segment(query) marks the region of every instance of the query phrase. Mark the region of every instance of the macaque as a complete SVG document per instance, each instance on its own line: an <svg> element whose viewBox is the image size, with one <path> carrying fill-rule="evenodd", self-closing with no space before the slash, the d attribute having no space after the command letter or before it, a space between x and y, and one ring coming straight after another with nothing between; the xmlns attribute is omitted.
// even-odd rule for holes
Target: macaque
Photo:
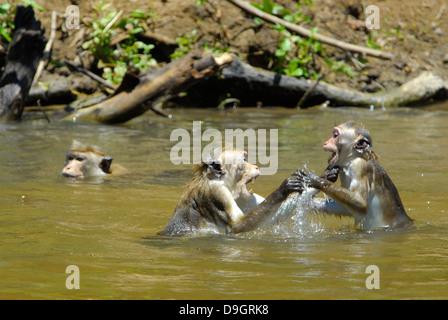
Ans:
<svg viewBox="0 0 448 320"><path fill-rule="evenodd" d="M109 175L117 175L125 173L127 170L123 167L117 164L112 164L113 159L102 152L98 147L86 145L74 139L71 148L67 153L65 165L62 171L63 176L75 179L93 177L99 177Z"/></svg>
<svg viewBox="0 0 448 320"><path fill-rule="evenodd" d="M196 231L209 231L221 233L238 233L250 231L262 226L270 218L275 214L282 201L292 192L302 191L302 182L296 177L285 179L281 185L265 199L247 188L249 183L253 183L260 173L259 167L246 161L247 153L242 151L226 151L215 155L195 166L193 178L188 182L185 192L176 207L172 216L164 230L158 233L162 235L177 236Z"/></svg>
<svg viewBox="0 0 448 320"><path fill-rule="evenodd" d="M360 224L361 229L371 230L381 228L397 228L412 225L412 220L405 211L397 189L379 162L379 158L373 150L372 139L366 128L361 124L350 121L333 128L332 137L324 143L323 149L332 153L328 161L329 165L327 170L332 171L332 177L333 181L307 173L302 170L297 171L294 175L300 178L307 186L323 192L332 199L312 199L316 210L342 215L354 216L356 225ZM333 170L338 170L341 186L334 185L338 172Z"/></svg>

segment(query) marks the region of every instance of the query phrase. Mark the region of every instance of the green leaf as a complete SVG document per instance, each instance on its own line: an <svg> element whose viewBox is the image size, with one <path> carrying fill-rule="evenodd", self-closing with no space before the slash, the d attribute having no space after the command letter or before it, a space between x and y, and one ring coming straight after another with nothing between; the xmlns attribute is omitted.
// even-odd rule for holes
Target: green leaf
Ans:
<svg viewBox="0 0 448 320"><path fill-rule="evenodd" d="M7 13L11 6L10 3L6 3L8 2L1 4L0 7L0 15L2 15L6 13Z"/></svg>
<svg viewBox="0 0 448 320"><path fill-rule="evenodd" d="M273 13L273 9L274 5L270 0L263 0L263 11L267 12L268 13Z"/></svg>
<svg viewBox="0 0 448 320"><path fill-rule="evenodd" d="M141 11L143 10L137 9L133 11L130 14L131 17L141 19L147 19L150 15L151 14Z"/></svg>
<svg viewBox="0 0 448 320"><path fill-rule="evenodd" d="M131 34L137 34L144 31L145 30L141 27L140 27L133 29L128 32Z"/></svg>
<svg viewBox="0 0 448 320"><path fill-rule="evenodd" d="M291 43L289 39L287 38L285 38L281 40L279 44L279 48L285 52L289 51L291 48Z"/></svg>
<svg viewBox="0 0 448 320"><path fill-rule="evenodd" d="M0 35L2 36L10 43L12 40L9 32L8 29L4 28L5 27L0 26Z"/></svg>
<svg viewBox="0 0 448 320"><path fill-rule="evenodd" d="M261 19L262 18L256 17L253 19L255 24L259 25L263 23L263 20Z"/></svg>
<svg viewBox="0 0 448 320"><path fill-rule="evenodd" d="M282 11L283 13L284 8L283 6L274 4L272 10L272 14L276 15L280 15L279 14L283 16Z"/></svg>

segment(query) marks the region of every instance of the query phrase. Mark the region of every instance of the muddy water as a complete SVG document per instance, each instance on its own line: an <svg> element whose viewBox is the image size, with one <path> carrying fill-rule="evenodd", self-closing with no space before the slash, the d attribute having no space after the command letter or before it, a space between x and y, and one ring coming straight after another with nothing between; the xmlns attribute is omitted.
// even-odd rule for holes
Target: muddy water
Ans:
<svg viewBox="0 0 448 320"><path fill-rule="evenodd" d="M397 109L371 111L351 108L332 110L242 109L238 111L196 110L176 110L173 121L147 115L120 126L32 121L0 125L0 298L21 299L362 299L448 298L448 132L448 112L435 108L423 110ZM173 165L170 160L170 149L176 144L168 139L175 128L191 129L194 120L203 120L201 128L279 129L278 174L258 178L254 186L255 191L266 196L298 167L306 166L311 170L322 171L329 155L322 150L322 144L331 133L332 126L348 119L362 120L371 131L375 148L381 157L384 166L399 190L408 213L415 221L414 228L404 231L362 232L353 227L353 220L304 214L275 227L236 236L214 235L178 238L166 238L155 235L167 223L190 175L191 167L187 165ZM99 145L130 171L130 175L97 181L69 181L60 176L65 154L73 138ZM69 264L78 266L80 273L80 290L66 289L66 268ZM370 264L379 267L379 289L366 289L366 269Z"/></svg>

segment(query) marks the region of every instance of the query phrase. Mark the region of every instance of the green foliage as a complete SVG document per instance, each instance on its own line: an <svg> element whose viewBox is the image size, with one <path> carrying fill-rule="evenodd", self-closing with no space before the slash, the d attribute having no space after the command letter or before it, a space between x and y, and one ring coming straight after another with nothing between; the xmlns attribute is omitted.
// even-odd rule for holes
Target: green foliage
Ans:
<svg viewBox="0 0 448 320"><path fill-rule="evenodd" d="M0 5L0 41L2 36L7 42L11 42L11 37L14 26L15 7L11 6L11 2L6 2L1 4ZM20 0L26 7L30 6L34 9L41 11L45 11L45 9L32 0Z"/></svg>
<svg viewBox="0 0 448 320"><path fill-rule="evenodd" d="M174 52L170 56L171 59L174 60L178 59L191 51L192 46L196 43L197 39L196 34L197 36L197 30L192 30L191 32L187 33L182 36L175 38L178 46ZM229 51L230 47L227 46L221 42L217 41L212 45L206 43L203 47L204 50L210 50L214 54L218 55Z"/></svg>
<svg viewBox="0 0 448 320"><path fill-rule="evenodd" d="M326 64L330 66L332 71L336 73L344 73L351 78L353 78L355 75L352 68L349 66L348 66L346 62L342 60L333 62L329 59L325 61L328 63Z"/></svg>
<svg viewBox="0 0 448 320"><path fill-rule="evenodd" d="M192 30L191 32L187 33L180 37L177 37L176 40L178 47L170 56L171 60L175 60L183 56L191 50L192 45L196 42L197 38L196 39L197 30Z"/></svg>
<svg viewBox="0 0 448 320"><path fill-rule="evenodd" d="M318 55L324 58L324 59L333 72L342 72L351 77L355 76L352 70L344 61L333 62L327 55L323 49L321 43L313 38L313 34L317 33L318 29L316 26L311 30L312 34L309 38L302 37L291 33L284 27L278 24L274 26L274 30L278 31L281 35L275 55L272 61L273 71L295 77L317 78L317 73L312 68L312 64L314 59L314 55ZM263 0L263 4L251 4L255 7L265 12L279 17L289 22L297 24L304 22L311 22L311 20L302 14L301 8L301 4L296 4L296 11L292 12L284 7L269 0ZM303 1L303 5L312 5L312 1Z"/></svg>
<svg viewBox="0 0 448 320"><path fill-rule="evenodd" d="M220 42L215 42L212 47L209 44L205 44L203 48L205 50L210 50L215 55L220 55L226 52L230 51L230 47L227 46Z"/></svg>
<svg viewBox="0 0 448 320"><path fill-rule="evenodd" d="M6 41L11 42L11 31L14 27L13 20L13 13L11 9L11 4L6 2L0 5L0 36L2 36Z"/></svg>
<svg viewBox="0 0 448 320"><path fill-rule="evenodd" d="M273 2L269 0L263 0L263 4L252 3L252 5L258 9L270 14L280 17L284 20L293 23L300 23L306 21L312 21L308 17L304 16L301 10L301 4L298 3L296 6L296 11L292 12L284 7ZM308 6L313 4L313 1L302 1L304 5Z"/></svg>
<svg viewBox="0 0 448 320"><path fill-rule="evenodd" d="M209 0L196 0L195 2L196 6L199 6L208 1Z"/></svg>
<svg viewBox="0 0 448 320"><path fill-rule="evenodd" d="M297 35L293 35L284 29L282 31L283 36L279 42L279 48L276 50L275 55L277 59L274 63L274 71L285 74L289 76L310 78L310 75L315 75L314 71L309 69L309 65L313 60L313 54L322 54L323 52L320 42L316 41L311 38L304 38ZM293 44L295 48L293 54L289 53L293 50ZM317 28L312 30L316 33Z"/></svg>
<svg viewBox="0 0 448 320"><path fill-rule="evenodd" d="M137 39L136 35L144 30L144 22L153 15L151 12L147 12L137 9L133 11L126 17L120 19L122 12L117 13L111 9L111 3L104 4L101 0L94 8L96 16L91 25L92 30L90 38L83 43L82 47L91 52L98 61L97 67L103 70L103 78L113 84L119 84L122 80L130 63L136 68L143 71L148 69L156 65L156 61L152 57L150 52L154 47L154 45L145 43ZM126 31L126 38L118 44L111 46L112 37L116 35L116 29Z"/></svg>
<svg viewBox="0 0 448 320"><path fill-rule="evenodd" d="M381 49L379 45L377 45L378 35L376 31L372 32L369 32L368 34L368 38L366 41L366 45L368 48L377 49Z"/></svg>
<svg viewBox="0 0 448 320"><path fill-rule="evenodd" d="M26 8L27 6L31 6L34 9L36 9L42 12L46 11L45 10L42 6L38 5L35 1L31 0L21 0L21 2L25 4Z"/></svg>

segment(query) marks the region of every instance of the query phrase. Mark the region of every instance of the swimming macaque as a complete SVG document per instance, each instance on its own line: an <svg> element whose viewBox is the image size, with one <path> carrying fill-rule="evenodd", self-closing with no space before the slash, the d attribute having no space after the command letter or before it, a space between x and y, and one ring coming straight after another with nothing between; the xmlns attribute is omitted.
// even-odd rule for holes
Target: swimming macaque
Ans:
<svg viewBox="0 0 448 320"><path fill-rule="evenodd" d="M63 176L76 179L78 178L99 177L107 175L118 175L126 172L127 170L123 167L117 164L112 164L113 159L105 154L97 147L84 144L74 139L71 148L66 155L66 161L62 173Z"/></svg>
<svg viewBox="0 0 448 320"><path fill-rule="evenodd" d="M264 222L275 214L282 201L292 192L298 192L303 190L302 182L296 177L285 179L281 185L265 199L247 188L248 184L254 182L261 172L258 167L246 161L247 153L242 151L226 151L215 155L195 166L193 178L188 182L186 190L174 211L173 215L164 230L158 233L162 235L176 236L197 231L208 231L224 233L238 233L250 231L262 226Z"/></svg>
<svg viewBox="0 0 448 320"><path fill-rule="evenodd" d="M412 220L405 211L397 189L379 162L379 158L373 150L372 139L364 125L350 121L333 128L332 137L324 143L324 150L333 153L328 161L329 165L328 170L339 169L339 176L342 186L337 186L333 181L307 173L299 169L294 175L298 177L308 186L323 192L332 199L313 199L315 209L329 213L350 215L355 218L355 224L364 229L391 228L404 227L412 224ZM332 174L334 181L334 173Z"/></svg>

